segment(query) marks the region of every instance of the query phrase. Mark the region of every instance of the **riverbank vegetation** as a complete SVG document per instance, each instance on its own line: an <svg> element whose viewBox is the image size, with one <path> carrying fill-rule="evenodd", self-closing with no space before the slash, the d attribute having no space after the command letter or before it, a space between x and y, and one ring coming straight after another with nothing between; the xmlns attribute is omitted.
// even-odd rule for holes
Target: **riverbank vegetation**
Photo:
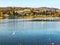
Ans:
<svg viewBox="0 0 60 45"><path fill-rule="evenodd" d="M5 19L6 18L10 19L21 18L45 18L56 17L60 17L60 9L54 8L43 7L37 8L28 8L24 7L26 8L18 7L0 7L0 19Z"/></svg>

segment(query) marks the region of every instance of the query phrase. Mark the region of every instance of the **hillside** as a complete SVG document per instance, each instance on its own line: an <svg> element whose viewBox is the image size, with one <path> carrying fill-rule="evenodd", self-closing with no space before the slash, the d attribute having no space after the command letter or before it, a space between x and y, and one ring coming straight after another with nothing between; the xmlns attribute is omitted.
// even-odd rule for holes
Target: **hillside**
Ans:
<svg viewBox="0 0 60 45"><path fill-rule="evenodd" d="M0 18L43 18L56 17L60 17L60 9L56 8L43 7L36 8L24 7L0 7Z"/></svg>

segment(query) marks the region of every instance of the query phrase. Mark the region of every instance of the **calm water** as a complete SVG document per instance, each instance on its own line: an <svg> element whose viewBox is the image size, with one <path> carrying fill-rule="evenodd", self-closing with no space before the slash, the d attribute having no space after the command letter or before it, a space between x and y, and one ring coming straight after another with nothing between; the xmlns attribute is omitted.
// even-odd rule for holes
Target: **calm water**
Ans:
<svg viewBox="0 0 60 45"><path fill-rule="evenodd" d="M60 45L60 22L21 22L21 20L19 19L2 19L4 20L0 20L0 45Z"/></svg>

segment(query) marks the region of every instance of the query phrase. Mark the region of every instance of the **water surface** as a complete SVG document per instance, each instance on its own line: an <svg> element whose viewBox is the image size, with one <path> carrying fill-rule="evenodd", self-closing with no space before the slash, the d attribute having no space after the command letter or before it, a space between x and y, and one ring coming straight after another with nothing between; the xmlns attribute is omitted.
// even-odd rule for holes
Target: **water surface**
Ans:
<svg viewBox="0 0 60 45"><path fill-rule="evenodd" d="M2 19L4 20L0 20L0 45L60 45L60 22L21 22L21 20L19 19Z"/></svg>

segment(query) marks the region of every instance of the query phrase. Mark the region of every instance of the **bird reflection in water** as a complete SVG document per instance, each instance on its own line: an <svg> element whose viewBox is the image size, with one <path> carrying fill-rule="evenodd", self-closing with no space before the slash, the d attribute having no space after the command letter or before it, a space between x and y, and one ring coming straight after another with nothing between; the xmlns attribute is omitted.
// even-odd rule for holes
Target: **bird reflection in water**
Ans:
<svg viewBox="0 0 60 45"><path fill-rule="evenodd" d="M41 23L43 29L45 26L45 22L43 21Z"/></svg>

